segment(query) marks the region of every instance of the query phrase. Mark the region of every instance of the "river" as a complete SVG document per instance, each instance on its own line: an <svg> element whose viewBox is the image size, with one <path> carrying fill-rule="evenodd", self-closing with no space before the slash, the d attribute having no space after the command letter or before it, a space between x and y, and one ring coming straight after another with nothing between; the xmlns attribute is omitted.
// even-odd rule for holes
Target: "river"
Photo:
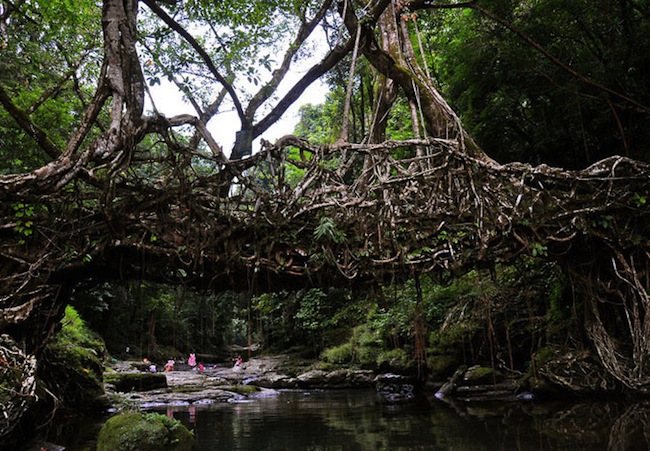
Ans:
<svg viewBox="0 0 650 451"><path fill-rule="evenodd" d="M388 403L371 390L331 390L327 391L280 391L276 395L233 403L224 403L200 406L176 406L159 411L180 420L195 432L200 450L503 450L650 450L650 402L581 401L545 402L528 401L479 403L445 402L431 397L403 403Z"/></svg>

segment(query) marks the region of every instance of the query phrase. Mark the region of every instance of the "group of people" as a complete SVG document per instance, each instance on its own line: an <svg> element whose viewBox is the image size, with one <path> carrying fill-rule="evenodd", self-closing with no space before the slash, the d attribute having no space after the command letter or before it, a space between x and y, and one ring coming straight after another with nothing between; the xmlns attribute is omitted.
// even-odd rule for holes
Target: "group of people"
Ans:
<svg viewBox="0 0 650 451"><path fill-rule="evenodd" d="M196 357L195 353L190 353L188 360L188 364L192 369L193 370L199 370L197 371L202 372L206 369L205 368L202 362L199 362L197 367L197 364Z"/></svg>
<svg viewBox="0 0 650 451"><path fill-rule="evenodd" d="M202 372L206 369L202 361L197 364L196 353L190 353L188 358L187 363L193 371L197 371ZM164 366L164 372L170 372L174 371L176 363L174 359L169 359ZM157 366L144 357L143 362L148 365L148 371L154 373L158 371ZM240 354L234 361L233 368L237 369L243 365L243 360Z"/></svg>
<svg viewBox="0 0 650 451"><path fill-rule="evenodd" d="M196 356L195 353L190 353L187 363L194 371L198 371L203 372L205 368L204 364L200 361L197 366ZM170 372L174 371L175 365L176 363L174 359L169 359L164 366L164 372ZM144 357L143 362L148 365L148 371L154 373L158 371L157 366Z"/></svg>

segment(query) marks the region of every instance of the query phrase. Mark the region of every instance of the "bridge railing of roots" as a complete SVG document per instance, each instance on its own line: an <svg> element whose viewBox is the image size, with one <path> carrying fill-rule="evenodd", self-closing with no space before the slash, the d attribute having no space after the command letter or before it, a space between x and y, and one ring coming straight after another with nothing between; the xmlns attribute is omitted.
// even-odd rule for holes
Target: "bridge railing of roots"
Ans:
<svg viewBox="0 0 650 451"><path fill-rule="evenodd" d="M128 159L118 156L109 164L79 169L75 162L58 161L56 171L0 178L0 323L3 333L0 356L21 382L16 389L26 401L34 394L34 356L50 332L69 291L81 283L96 283L117 278L139 278L212 290L257 288L263 290L375 280L379 278L405 279L419 273L441 270L462 271L472 267L512 261L524 252L559 261L586 298L591 316L586 327L607 370L626 386L643 392L650 388L648 328L650 251L647 197L650 192L649 166L621 157L607 159L582 171L570 172L544 166L502 165L459 152L457 141L433 138L366 144L314 145L290 135L272 144L264 141L261 151L244 160L228 161L185 146L162 134L159 142L133 149ZM25 409L1 399L9 423ZM620 340L622 328L630 340L613 341L612 326Z"/></svg>

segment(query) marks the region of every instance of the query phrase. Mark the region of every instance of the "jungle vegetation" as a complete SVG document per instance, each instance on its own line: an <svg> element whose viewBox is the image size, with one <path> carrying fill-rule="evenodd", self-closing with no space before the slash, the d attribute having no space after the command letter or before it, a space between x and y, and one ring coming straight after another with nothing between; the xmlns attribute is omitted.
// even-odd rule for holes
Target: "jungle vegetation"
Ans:
<svg viewBox="0 0 650 451"><path fill-rule="evenodd" d="M10 434L36 401L36 360L42 380L65 359L76 359L93 381L96 363L81 351L64 356L72 324L82 321L103 338L109 356L160 359L193 351L214 358L228 358L232 346L260 345L265 352L296 352L325 362L448 377L459 364L481 364L539 378L566 390L650 391L646 340L648 297L648 166L650 155L650 6L641 0L549 1L479 0L444 4L427 0L211 2L201 0L0 1L0 308L2 312L0 356L6 363L0 383L26 399L19 404L0 397L6 412L0 437ZM328 93L323 104L303 103L292 135L272 144L263 138L318 78L326 81ZM180 95L187 109L165 111L166 99ZM44 385L74 404L73 393L46 381ZM557 369L569 366L584 377L562 380ZM90 335L77 337L85 347L104 350ZM566 360L574 348L584 351L580 360ZM221 141L224 126L233 138Z"/></svg>

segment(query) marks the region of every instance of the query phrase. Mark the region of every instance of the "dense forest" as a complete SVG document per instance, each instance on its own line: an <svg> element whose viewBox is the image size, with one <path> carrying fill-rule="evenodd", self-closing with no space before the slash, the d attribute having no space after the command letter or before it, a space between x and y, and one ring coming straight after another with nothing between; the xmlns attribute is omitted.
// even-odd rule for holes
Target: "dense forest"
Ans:
<svg viewBox="0 0 650 451"><path fill-rule="evenodd" d="M77 409L90 403L78 392L101 384L101 359L149 359L160 362L194 352L211 361L227 361L235 352L290 353L329 363L445 380L461 365L481 365L520 377L529 389L543 393L647 393L650 389L645 335L650 324L648 197L650 193L650 6L641 0L545 1L479 0L446 4L427 0L214 2L200 0L0 1L0 352L3 419L0 439L67 403ZM265 140L265 132L299 105L298 123L274 144ZM328 88L324 103L309 103L309 88L320 78ZM170 97L183 98L173 112L164 111ZM337 197L350 185L358 197Z"/></svg>

